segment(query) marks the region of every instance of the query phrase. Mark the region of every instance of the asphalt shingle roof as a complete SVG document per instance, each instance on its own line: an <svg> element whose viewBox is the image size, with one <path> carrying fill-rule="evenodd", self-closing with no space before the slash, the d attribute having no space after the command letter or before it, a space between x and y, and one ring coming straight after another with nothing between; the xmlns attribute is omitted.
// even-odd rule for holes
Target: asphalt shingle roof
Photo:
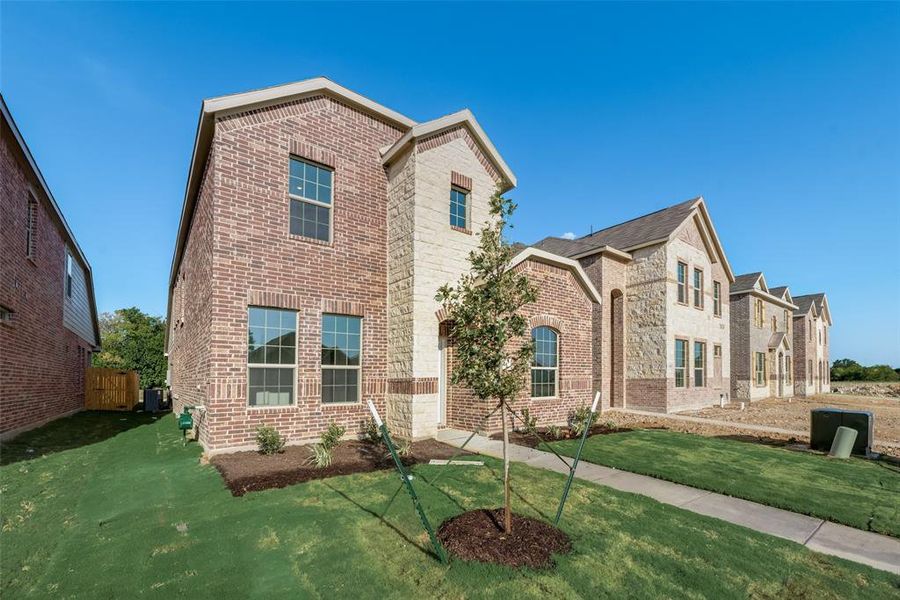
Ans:
<svg viewBox="0 0 900 600"><path fill-rule="evenodd" d="M753 273L749 273L736 276L735 281L731 284L729 289L731 293L744 292L752 290L761 275L761 272L755 272Z"/></svg>
<svg viewBox="0 0 900 600"><path fill-rule="evenodd" d="M548 237L536 243L534 247L556 254L569 257L606 246L625 251L636 246L668 237L690 215L700 198L695 198L631 220L615 225L574 240L555 237Z"/></svg>
<svg viewBox="0 0 900 600"><path fill-rule="evenodd" d="M799 308L793 313L796 315L806 314L814 303L818 312L822 311L822 301L824 298L824 294L820 293L818 294L811 294L800 296L793 296L793 303Z"/></svg>

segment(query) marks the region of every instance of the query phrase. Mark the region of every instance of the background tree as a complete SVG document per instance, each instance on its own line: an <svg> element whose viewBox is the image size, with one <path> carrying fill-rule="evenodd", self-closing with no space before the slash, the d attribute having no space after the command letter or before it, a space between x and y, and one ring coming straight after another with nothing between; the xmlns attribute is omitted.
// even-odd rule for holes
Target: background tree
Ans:
<svg viewBox="0 0 900 600"><path fill-rule="evenodd" d="M503 239L504 230L516 206L510 199L504 198L498 188L490 200L490 219L480 233L479 247L469 254L470 271L462 276L456 286L443 285L435 296L447 311L450 324L450 336L454 343L455 358L451 382L469 387L479 399L496 401L500 407L503 427L504 489L504 529L508 534L511 530L508 443L507 404L519 394L526 382L526 375L530 370L534 347L530 338L524 339L528 322L517 312L524 306L535 301L537 293L525 275L506 270L516 251Z"/></svg>
<svg viewBox="0 0 900 600"><path fill-rule="evenodd" d="M131 307L100 315L101 352L93 354L92 366L137 371L140 377L140 386L144 388L163 387L165 383L167 365L164 353L164 346L166 323L164 319L146 314L136 307Z"/></svg>
<svg viewBox="0 0 900 600"><path fill-rule="evenodd" d="M896 370L887 365L881 365L863 366L853 360L844 358L834 361L831 370L831 381L859 381L888 382L900 380L900 373Z"/></svg>

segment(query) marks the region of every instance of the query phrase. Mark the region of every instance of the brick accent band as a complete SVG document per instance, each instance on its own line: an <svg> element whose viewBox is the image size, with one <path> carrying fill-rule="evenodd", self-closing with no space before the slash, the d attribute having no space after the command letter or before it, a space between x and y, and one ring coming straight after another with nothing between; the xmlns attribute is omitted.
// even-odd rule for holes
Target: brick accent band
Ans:
<svg viewBox="0 0 900 600"><path fill-rule="evenodd" d="M434 377L430 378L388 379L388 393L405 394L411 394L415 395L422 394L432 394L438 392L438 378Z"/></svg>
<svg viewBox="0 0 900 600"><path fill-rule="evenodd" d="M333 168L337 167L337 161L335 153L296 138L290 140L290 153L299 157Z"/></svg>
<svg viewBox="0 0 900 600"><path fill-rule="evenodd" d="M451 184L467 191L472 191L472 180L471 178L451 170Z"/></svg>

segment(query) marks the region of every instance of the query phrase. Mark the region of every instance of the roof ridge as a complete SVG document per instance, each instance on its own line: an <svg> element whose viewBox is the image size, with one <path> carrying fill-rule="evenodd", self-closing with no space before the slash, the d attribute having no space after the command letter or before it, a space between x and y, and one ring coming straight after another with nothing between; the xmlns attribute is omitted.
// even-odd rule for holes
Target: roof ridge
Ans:
<svg viewBox="0 0 900 600"><path fill-rule="evenodd" d="M578 238L574 241L585 239L609 230L653 215L691 203L701 200L702 196L698 196L691 199L680 202L633 218L604 228Z"/></svg>

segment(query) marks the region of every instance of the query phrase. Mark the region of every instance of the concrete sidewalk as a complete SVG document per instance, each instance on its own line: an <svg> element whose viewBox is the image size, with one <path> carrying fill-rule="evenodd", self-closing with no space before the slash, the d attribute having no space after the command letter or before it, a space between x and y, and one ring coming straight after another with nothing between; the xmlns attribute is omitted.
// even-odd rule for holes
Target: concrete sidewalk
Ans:
<svg viewBox="0 0 900 600"><path fill-rule="evenodd" d="M900 574L900 540L894 538L833 523L816 518L662 480L580 461L575 477L626 492L641 494L682 509L716 518L761 532L797 542L813 550ZM552 453L511 444L509 448L510 460L523 463L530 466L567 474L569 469ZM477 434L465 449L496 458L502 458L502 443ZM453 446L460 447L472 432L447 429L439 432L436 439Z"/></svg>

